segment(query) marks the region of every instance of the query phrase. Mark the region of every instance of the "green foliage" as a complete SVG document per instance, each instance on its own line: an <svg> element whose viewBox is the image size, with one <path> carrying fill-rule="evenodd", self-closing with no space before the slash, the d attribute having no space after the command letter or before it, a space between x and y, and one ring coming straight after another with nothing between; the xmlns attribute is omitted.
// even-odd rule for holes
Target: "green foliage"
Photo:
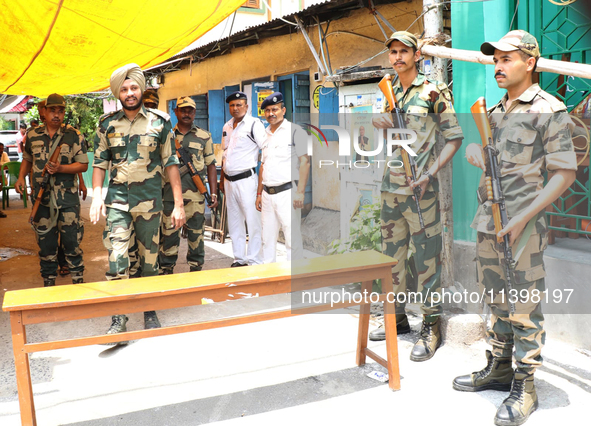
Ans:
<svg viewBox="0 0 591 426"><path fill-rule="evenodd" d="M14 127L14 122L5 120L4 118L0 116L0 130L15 130Z"/></svg>
<svg viewBox="0 0 591 426"><path fill-rule="evenodd" d="M351 223L349 238L344 240L337 239L330 244L328 250L328 254L339 254L347 252L352 252L368 250L374 250L382 252L380 218L381 208L380 202L369 205L365 205L354 217ZM381 293L381 284L380 280L374 280L372 291Z"/></svg>
<svg viewBox="0 0 591 426"><path fill-rule="evenodd" d="M94 150L93 142L100 116L103 114L103 104L102 99L93 99L68 96L66 98L66 116L65 121L72 126L78 129L84 136L87 142L89 152Z"/></svg>
<svg viewBox="0 0 591 426"><path fill-rule="evenodd" d="M375 250L381 253L381 240L380 217L381 207L380 203L376 203L369 205L363 206L362 210L355 215L351 223L349 238L344 240L336 239L329 245L328 254L338 254L352 251Z"/></svg>
<svg viewBox="0 0 591 426"><path fill-rule="evenodd" d="M40 119L37 107L36 105L31 108L25 113L24 118L27 124L27 126L31 126L30 125L31 120L36 119L40 123ZM41 100L36 99L36 103Z"/></svg>

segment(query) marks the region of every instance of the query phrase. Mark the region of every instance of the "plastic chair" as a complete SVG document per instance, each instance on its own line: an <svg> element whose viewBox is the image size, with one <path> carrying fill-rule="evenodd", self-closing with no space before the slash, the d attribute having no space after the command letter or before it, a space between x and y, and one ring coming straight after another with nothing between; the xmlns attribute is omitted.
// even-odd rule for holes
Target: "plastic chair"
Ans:
<svg viewBox="0 0 591 426"><path fill-rule="evenodd" d="M2 208L9 207L9 189L15 189L15 185L19 175L21 163L17 161L13 161L5 163L2 167L1 175L2 181ZM26 195L23 196L24 206L27 209L27 197Z"/></svg>

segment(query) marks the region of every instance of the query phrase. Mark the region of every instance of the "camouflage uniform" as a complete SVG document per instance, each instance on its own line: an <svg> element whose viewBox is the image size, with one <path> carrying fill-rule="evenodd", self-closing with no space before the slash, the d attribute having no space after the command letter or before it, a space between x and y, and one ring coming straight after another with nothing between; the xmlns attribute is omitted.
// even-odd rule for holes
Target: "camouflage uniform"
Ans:
<svg viewBox="0 0 591 426"><path fill-rule="evenodd" d="M533 84L505 110L507 95L496 105L489 110L494 143L499 152L501 184L509 220L526 209L543 189L545 172L562 169L577 170L576 159L571 137L574 126L563 103L542 90L537 84ZM471 228L477 229L477 274L480 285L487 291L494 290L494 300L490 300L490 293L487 293L487 302L492 310L490 336L494 357L511 357L514 345L517 367L531 374L542 363L541 350L545 340L544 321L540 303L523 303L520 299L515 304L516 314L510 314L506 294L503 250L496 240L491 201L485 201L479 207ZM535 226L516 265L512 283L515 290L545 290L543 252L547 245L547 228L544 209L535 218ZM479 199L487 200L483 174L479 188ZM505 297L500 295L501 290L505 292Z"/></svg>
<svg viewBox="0 0 591 426"><path fill-rule="evenodd" d="M437 316L442 310L440 304L432 302L430 294L440 291L441 257L442 241L437 179L428 185L420 204L424 221L425 229L421 229L412 190L407 183L404 168L386 168L381 188L382 209L381 214L382 248L383 253L398 259L398 264L392 268L395 293L407 291L406 277L408 248L411 239L415 248L414 258L418 276L418 290L422 293L424 302L421 308L424 315ZM405 94L399 81L393 88L400 107L406 111L406 127L417 132L417 141L411 146L417 154L415 158L417 165L417 179L436 161L434 150L437 135L442 135L446 142L464 138L453 109L453 95L444 83L426 78L424 74L419 73ZM396 304L396 314L404 314L405 303ZM402 161L399 148L393 152L392 159Z"/></svg>
<svg viewBox="0 0 591 426"><path fill-rule="evenodd" d="M203 238L205 202L204 197L198 190L189 173L186 165L180 168L181 179L186 220L188 247L187 260L191 270L199 270L204 263L205 253ZM162 219L159 258L160 269L171 273L176 263L178 255L178 249L180 242L180 229L173 229L171 217L174 206L174 201L171 185L167 182L164 187L164 213ZM215 163L213 151L213 145L210 133L195 126L184 136L177 127L173 129L176 138L181 146L193 160L193 164L201 179L205 184L207 166Z"/></svg>
<svg viewBox="0 0 591 426"><path fill-rule="evenodd" d="M60 238L73 283L81 283L84 269L81 245L84 231L83 222L80 217L80 202L78 194L78 184L75 174L57 173L52 176L49 181L49 187L44 193L33 225L40 250L41 275L46 279L56 280L58 265L57 255ZM61 145L58 160L59 164L88 163L86 143L80 132L69 126L62 126L51 139L45 125L27 131L27 138L23 155L23 159L32 163L32 173L33 187L32 200L36 199L42 180L42 171L49 159L52 149L59 137Z"/></svg>
<svg viewBox="0 0 591 426"><path fill-rule="evenodd" d="M96 150L95 154L94 167L106 169L111 161L109 186L105 203L107 207L107 222L104 233L105 246L109 251L109 272L105 275L108 280L129 278L130 261L128 256L133 232L137 241L139 262L142 276L158 275L158 251L161 214L163 206L162 199L163 169L169 166L178 165L178 159L173 155L171 126L168 115L157 110L147 110L142 107L131 124L123 110L113 112L101 117L95 139Z"/></svg>

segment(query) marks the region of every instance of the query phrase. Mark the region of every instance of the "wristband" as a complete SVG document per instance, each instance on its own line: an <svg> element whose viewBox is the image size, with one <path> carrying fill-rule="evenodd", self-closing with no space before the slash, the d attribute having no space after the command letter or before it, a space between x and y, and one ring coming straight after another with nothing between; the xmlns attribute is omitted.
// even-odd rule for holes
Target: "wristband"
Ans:
<svg viewBox="0 0 591 426"><path fill-rule="evenodd" d="M429 178L429 183L432 183L435 178L428 170L426 170L422 173Z"/></svg>

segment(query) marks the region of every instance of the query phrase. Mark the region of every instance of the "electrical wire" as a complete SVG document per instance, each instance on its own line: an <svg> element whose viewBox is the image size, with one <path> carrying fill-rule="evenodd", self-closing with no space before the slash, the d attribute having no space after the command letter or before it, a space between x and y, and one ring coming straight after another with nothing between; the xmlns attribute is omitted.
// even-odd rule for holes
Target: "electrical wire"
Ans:
<svg viewBox="0 0 591 426"><path fill-rule="evenodd" d="M432 4L424 9L423 13L420 14L409 26L406 30L407 31L422 17L427 13L432 10L446 4L463 3L479 3L492 1L494 0L458 0L454 1L447 1L434 4Z"/></svg>
<svg viewBox="0 0 591 426"><path fill-rule="evenodd" d="M510 32L513 26L513 23L517 13L520 1L521 0L517 0L516 6L515 8L514 15L513 15L511 23L509 27L509 30Z"/></svg>
<svg viewBox="0 0 591 426"><path fill-rule="evenodd" d="M327 36L333 35L344 34L351 35L359 37L373 41L379 43L383 45L384 43L385 42L371 37L347 31L335 31L333 32L328 33L325 35L325 39L329 37Z"/></svg>

